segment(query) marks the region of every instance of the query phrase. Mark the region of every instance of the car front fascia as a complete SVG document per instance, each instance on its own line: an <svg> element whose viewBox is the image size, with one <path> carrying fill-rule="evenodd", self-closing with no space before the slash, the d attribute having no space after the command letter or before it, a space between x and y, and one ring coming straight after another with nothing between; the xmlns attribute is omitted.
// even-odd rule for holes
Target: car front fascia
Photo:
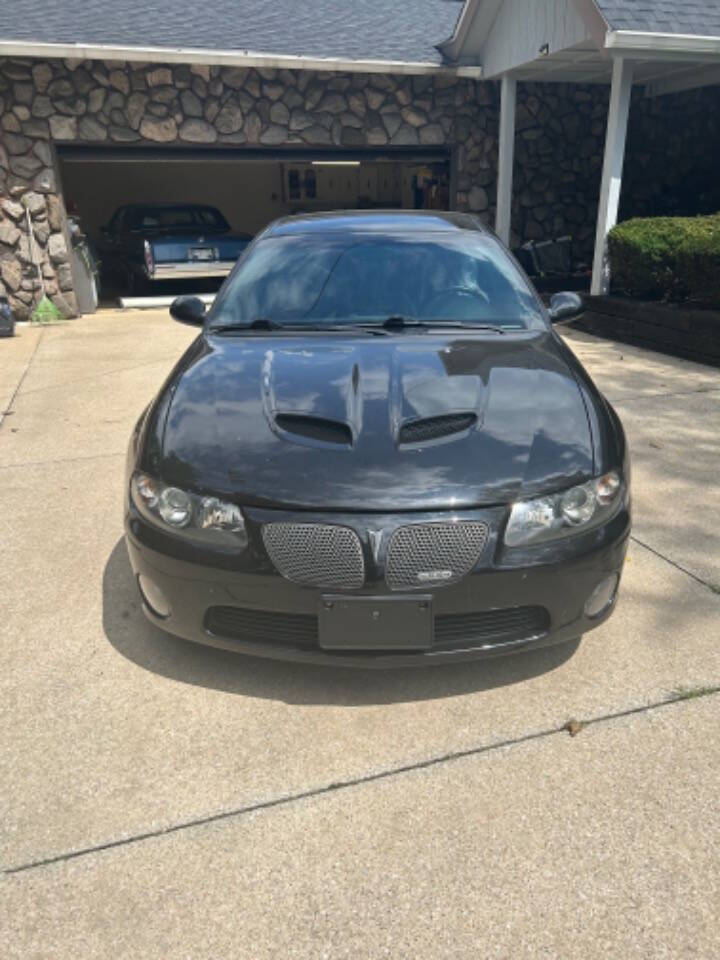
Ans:
<svg viewBox="0 0 720 960"><path fill-rule="evenodd" d="M604 577L622 572L630 525L629 506L624 501L609 521L591 530L547 543L518 548L506 548L501 541L508 510L506 506L463 511L382 515L290 512L252 508L245 511L250 543L246 550L232 554L184 548L179 538L150 524L129 504L126 517L126 531L131 565L136 576L143 574L158 582L169 597L172 613L169 619L158 618L144 603L145 615L163 629L194 642L267 657L351 666L417 665L479 658L572 640L602 623L611 614L615 602L597 618L584 615L584 603ZM490 533L478 565L458 583L417 589L432 594L435 616L441 616L531 605L542 605L550 615L548 629L512 642L467 644L456 649L431 649L421 652L364 652L351 654L242 640L215 635L206 628L207 609L219 605L283 614L314 615L324 595L337 590L303 586L285 579L274 569L262 546L261 530L264 523L290 521L326 523L349 526L358 532L364 551L367 576L363 588L347 592L349 596L413 595L412 589L396 593L385 584L382 552L377 563L373 556L367 530L381 530L384 544L394 529L407 524L446 521L450 518L486 522Z"/></svg>

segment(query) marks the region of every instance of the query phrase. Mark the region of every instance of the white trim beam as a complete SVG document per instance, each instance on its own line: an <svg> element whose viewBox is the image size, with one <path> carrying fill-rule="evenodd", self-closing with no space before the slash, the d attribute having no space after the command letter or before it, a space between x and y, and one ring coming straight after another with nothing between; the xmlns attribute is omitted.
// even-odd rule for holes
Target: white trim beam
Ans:
<svg viewBox="0 0 720 960"><path fill-rule="evenodd" d="M645 84L645 97L655 97L705 86L720 84L720 63L709 66L678 70L665 76L658 74Z"/></svg>
<svg viewBox="0 0 720 960"><path fill-rule="evenodd" d="M607 32L605 40L605 48L611 52L630 54L630 50L643 54L643 58L658 57L667 59L680 58L692 59L694 57L720 57L720 36L707 36L653 33L649 32L616 30Z"/></svg>
<svg viewBox="0 0 720 960"><path fill-rule="evenodd" d="M603 168L598 213L591 288L592 295L604 295L608 293L610 280L607 256L607 235L616 224L620 197L634 65L631 61L620 57L614 60L611 88Z"/></svg>
<svg viewBox="0 0 720 960"><path fill-rule="evenodd" d="M48 43L2 40L0 44L0 56L54 59L81 59L138 62L172 63L251 67L368 73L390 73L410 75L436 74L481 79L483 68L476 66L457 66L422 62L382 60L351 60L339 58L317 58L259 53L250 51L197 48L174 48L88 44Z"/></svg>
<svg viewBox="0 0 720 960"><path fill-rule="evenodd" d="M517 79L509 74L504 74L501 83L501 97L498 160L498 172L496 218L495 230L497 235L506 245L510 244L514 155L517 88Z"/></svg>

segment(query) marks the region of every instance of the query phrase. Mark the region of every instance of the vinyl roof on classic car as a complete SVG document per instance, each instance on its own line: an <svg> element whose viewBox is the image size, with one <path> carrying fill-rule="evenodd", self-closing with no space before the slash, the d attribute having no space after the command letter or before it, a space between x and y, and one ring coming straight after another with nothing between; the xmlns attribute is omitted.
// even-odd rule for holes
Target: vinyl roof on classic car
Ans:
<svg viewBox="0 0 720 960"><path fill-rule="evenodd" d="M264 236L282 236L298 234L340 232L371 232L386 233L409 232L445 232L457 230L467 230L489 233L489 229L479 218L471 214L454 212L415 210L357 210L306 214L279 219L268 226Z"/></svg>

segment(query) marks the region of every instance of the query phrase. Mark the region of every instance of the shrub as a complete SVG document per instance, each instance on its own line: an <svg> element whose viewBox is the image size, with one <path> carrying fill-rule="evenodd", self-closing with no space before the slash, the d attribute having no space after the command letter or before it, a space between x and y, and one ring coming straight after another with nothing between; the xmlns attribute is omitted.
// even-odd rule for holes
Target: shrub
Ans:
<svg viewBox="0 0 720 960"><path fill-rule="evenodd" d="M678 301L691 300L720 307L720 213L712 216L635 219L619 224L610 232L608 244L613 288L634 297Z"/></svg>

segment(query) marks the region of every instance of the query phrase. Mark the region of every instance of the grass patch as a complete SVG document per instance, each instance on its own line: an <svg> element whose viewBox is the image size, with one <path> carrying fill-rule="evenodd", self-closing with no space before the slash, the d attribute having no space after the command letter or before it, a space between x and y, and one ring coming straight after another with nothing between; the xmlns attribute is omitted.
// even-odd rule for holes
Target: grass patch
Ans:
<svg viewBox="0 0 720 960"><path fill-rule="evenodd" d="M715 694L720 693L720 686L699 686L697 687L683 687L673 690L670 697L670 701L672 702L696 699L709 696Z"/></svg>
<svg viewBox="0 0 720 960"><path fill-rule="evenodd" d="M33 312L30 318L31 322L43 324L56 323L63 320L62 312L47 297L43 297Z"/></svg>

